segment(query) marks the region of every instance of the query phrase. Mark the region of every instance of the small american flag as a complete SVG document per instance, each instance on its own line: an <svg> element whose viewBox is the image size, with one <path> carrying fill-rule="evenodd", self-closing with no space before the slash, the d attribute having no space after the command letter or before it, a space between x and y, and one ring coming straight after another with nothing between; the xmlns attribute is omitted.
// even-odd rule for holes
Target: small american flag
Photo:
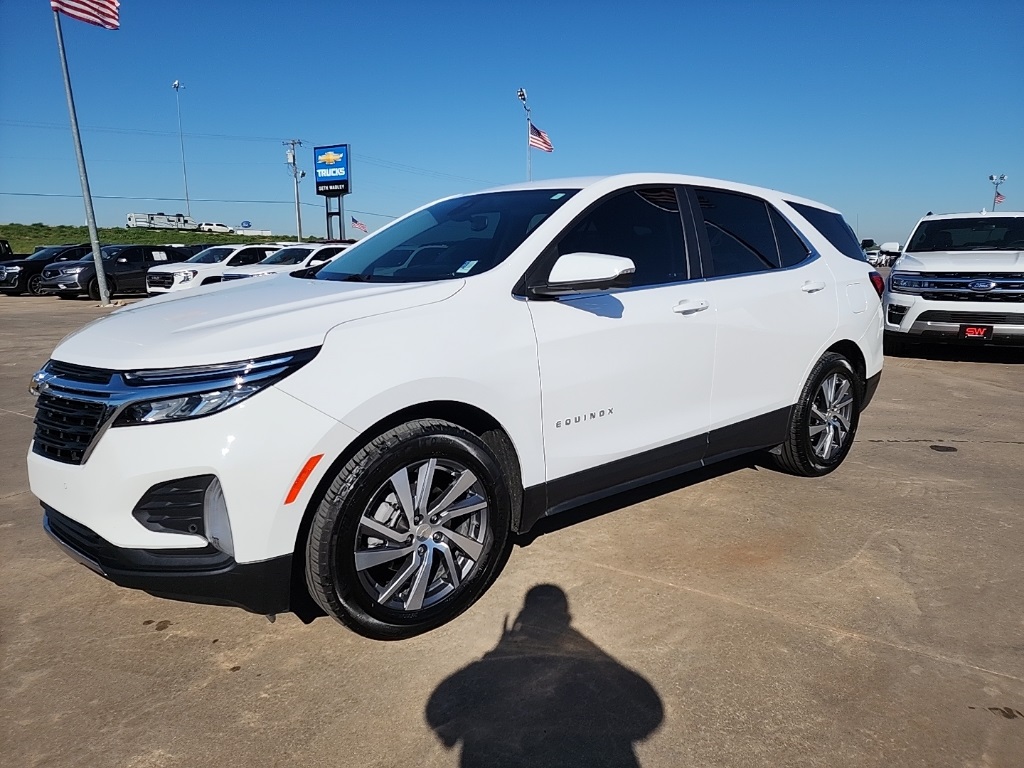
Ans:
<svg viewBox="0 0 1024 768"><path fill-rule="evenodd" d="M553 152L553 146L547 134L531 123L529 125L529 146L539 149L546 152Z"/></svg>
<svg viewBox="0 0 1024 768"><path fill-rule="evenodd" d="M351 218L351 226L365 233L368 233L368 229L366 225L353 217L349 217Z"/></svg>
<svg viewBox="0 0 1024 768"><path fill-rule="evenodd" d="M1001 193L997 191L994 198L994 204L999 204L1005 201L1005 196Z"/></svg>
<svg viewBox="0 0 1024 768"><path fill-rule="evenodd" d="M112 30L119 30L119 0L51 0L51 9L56 12L60 12L74 19Z"/></svg>

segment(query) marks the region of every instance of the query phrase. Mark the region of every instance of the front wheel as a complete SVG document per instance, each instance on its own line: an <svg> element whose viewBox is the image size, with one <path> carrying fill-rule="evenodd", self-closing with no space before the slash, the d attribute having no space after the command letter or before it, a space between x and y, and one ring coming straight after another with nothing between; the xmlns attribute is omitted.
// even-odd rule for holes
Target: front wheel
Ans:
<svg viewBox="0 0 1024 768"><path fill-rule="evenodd" d="M88 297L94 301L101 301L101 296L99 282L97 278L93 278L88 285ZM108 292L108 298L113 298L115 289L113 281L108 277L106 280Z"/></svg>
<svg viewBox="0 0 1024 768"><path fill-rule="evenodd" d="M863 388L857 375L846 358L836 353L826 353L813 368L791 416L787 438L776 453L770 454L777 468L791 474L808 477L822 476L835 470L849 454L857 429L863 396Z"/></svg>
<svg viewBox="0 0 1024 768"><path fill-rule="evenodd" d="M407 638L440 626L462 613L484 593L503 567L510 549L511 494L501 464L477 435L448 422L426 419L408 422L375 438L341 468L318 506L306 544L306 580L312 596L329 615L364 636L387 640Z"/></svg>
<svg viewBox="0 0 1024 768"><path fill-rule="evenodd" d="M34 296L40 296L44 294L41 288L42 276L38 274L32 276L28 279L26 287L29 293Z"/></svg>

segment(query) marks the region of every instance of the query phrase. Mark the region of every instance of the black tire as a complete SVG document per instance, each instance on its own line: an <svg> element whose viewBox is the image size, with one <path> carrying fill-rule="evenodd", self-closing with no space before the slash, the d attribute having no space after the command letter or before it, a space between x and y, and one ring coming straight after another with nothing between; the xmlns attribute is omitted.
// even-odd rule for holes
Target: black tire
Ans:
<svg viewBox="0 0 1024 768"><path fill-rule="evenodd" d="M818 477L834 471L848 455L855 437L863 400L863 383L847 359L838 353L831 352L824 354L812 370L792 413L786 441L775 451L769 454L775 467L784 472L802 477ZM832 411L825 407L829 401L829 386L835 379L846 388L846 392L835 399L837 403L843 403L842 408L836 407ZM830 433L833 441L826 444ZM838 439L838 448L833 447ZM846 393L850 399L846 404Z"/></svg>
<svg viewBox="0 0 1024 768"><path fill-rule="evenodd" d="M39 274L30 276L25 287L31 296L40 296L45 295L41 289L42 276Z"/></svg>
<svg viewBox="0 0 1024 768"><path fill-rule="evenodd" d="M97 278L93 278L90 282L87 290L89 298L95 301L100 301L101 297L99 283ZM106 280L108 292L108 298L113 298L115 291L115 286L113 281L108 276Z"/></svg>
<svg viewBox="0 0 1024 768"><path fill-rule="evenodd" d="M478 436L452 423L426 419L405 423L375 438L343 465L321 500L313 519L305 547L306 580L312 597L328 615L360 634L374 639L391 640L409 638L449 622L472 605L489 587L503 567L510 551L511 493L500 462ZM458 514L447 522L425 514L440 508L440 497L457 486L459 467L472 473L473 484L453 498L466 504L482 496L486 506L479 512ZM439 470L431 469L430 495L420 505L415 490L405 498L415 510L407 510L393 478L400 476L410 479L407 489L423 475L408 471L432 460ZM380 550L389 560L367 567L365 557ZM427 583L419 592L420 608L409 608L419 581ZM456 533L477 552L476 560L458 545ZM393 536L392 543L371 534L386 527ZM357 567L357 550L364 558L362 569ZM452 578L450 563L461 573ZM393 558L387 550L405 553ZM380 528L367 528L364 523L379 524Z"/></svg>

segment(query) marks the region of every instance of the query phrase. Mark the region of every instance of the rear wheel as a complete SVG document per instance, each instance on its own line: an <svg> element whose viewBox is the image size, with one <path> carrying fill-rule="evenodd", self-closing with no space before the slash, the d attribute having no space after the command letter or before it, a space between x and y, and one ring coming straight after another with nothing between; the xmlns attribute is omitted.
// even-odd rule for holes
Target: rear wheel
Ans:
<svg viewBox="0 0 1024 768"><path fill-rule="evenodd" d="M857 430L863 395L863 389L859 378L846 358L836 353L826 353L813 368L792 414L787 439L772 456L776 468L791 474L809 477L825 475L838 467L849 453Z"/></svg>
<svg viewBox="0 0 1024 768"><path fill-rule="evenodd" d="M456 618L483 594L503 567L510 549L510 493L502 466L478 436L451 423L435 420L414 420L375 438L343 466L320 502L306 544L306 576L311 595L329 615L362 635L378 639L402 639L427 631Z"/></svg>

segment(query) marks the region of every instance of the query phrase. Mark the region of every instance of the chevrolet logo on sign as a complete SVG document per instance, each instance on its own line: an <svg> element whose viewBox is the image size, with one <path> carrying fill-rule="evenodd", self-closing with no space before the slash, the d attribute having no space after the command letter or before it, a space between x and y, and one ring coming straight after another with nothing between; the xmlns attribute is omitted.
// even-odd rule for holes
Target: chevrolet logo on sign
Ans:
<svg viewBox="0 0 1024 768"><path fill-rule="evenodd" d="M332 151L329 151L317 157L317 162L328 165L332 165L342 160L343 160L343 155Z"/></svg>

